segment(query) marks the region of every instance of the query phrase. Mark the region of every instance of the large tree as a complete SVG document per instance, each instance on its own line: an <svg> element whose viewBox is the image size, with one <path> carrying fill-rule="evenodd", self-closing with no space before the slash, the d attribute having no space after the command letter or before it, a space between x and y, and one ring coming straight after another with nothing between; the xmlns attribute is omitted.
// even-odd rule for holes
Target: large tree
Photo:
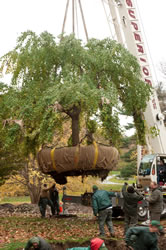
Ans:
<svg viewBox="0 0 166 250"><path fill-rule="evenodd" d="M104 130L104 135L113 145L117 145L121 136L121 131L118 113L122 111L127 115L134 117L135 124L138 134L138 139L142 145L144 142L144 125L141 114L144 110L150 94L150 87L141 80L140 68L136 58L132 55L122 46L115 41L108 39L100 40L92 39L86 44L84 44L73 36L67 36L62 39L57 40L50 34L45 32L38 36L33 32L29 31L24 33L18 38L16 47L1 58L1 63L0 72L8 73L12 75L10 86L1 94L2 99L6 99L0 101L0 118L3 123L1 133L6 151L15 146L18 151L24 159L28 159L31 154L35 155L41 145L47 143L52 143L55 133L60 133L63 137L63 123L71 120L71 136L70 141L73 146L78 144L80 140L79 135L82 123L88 128L90 133L96 132L90 119L96 120L98 124Z"/></svg>

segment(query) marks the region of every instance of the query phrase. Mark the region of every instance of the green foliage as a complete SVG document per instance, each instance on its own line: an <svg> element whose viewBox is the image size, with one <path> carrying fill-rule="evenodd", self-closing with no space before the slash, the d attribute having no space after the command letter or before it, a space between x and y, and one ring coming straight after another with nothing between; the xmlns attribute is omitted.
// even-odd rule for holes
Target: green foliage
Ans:
<svg viewBox="0 0 166 250"><path fill-rule="evenodd" d="M2 142L1 149L5 148L6 152L13 151L10 149L15 149L15 156L20 159L22 156L24 162L30 154L35 155L42 144L52 143L55 134L59 133L63 138L63 131L62 127L65 122L70 120L72 124L75 119L79 124L80 118L84 119L95 116L98 123L98 127L102 127L105 138L109 140L111 144L118 145L121 138L121 131L118 114L120 109L129 116L134 116L134 120L140 142L144 144L145 127L144 129L141 112L145 109L150 93L150 86L141 81L140 68L135 57L130 54L127 50L115 41L108 39L101 40L92 39L85 45L79 40L72 35L64 37L57 42L55 38L47 32L43 32L39 36L31 31L26 31L18 38L16 47L0 59L0 73L6 69L6 74L12 74L12 79L9 87L0 82L0 118L1 128L0 137ZM73 138L76 138L75 144L79 142L80 123L75 130L72 125L72 135L71 143L73 144ZM86 125L94 132L96 129L96 124Z"/></svg>
<svg viewBox="0 0 166 250"><path fill-rule="evenodd" d="M112 115L112 110L110 106L106 105L104 105L101 111L100 116L102 121L103 133L105 137L105 138L109 140L110 144L114 145L118 147L119 142L120 143L122 136L121 132L122 132L120 125L118 114L117 110L116 112L115 110Z"/></svg>
<svg viewBox="0 0 166 250"><path fill-rule="evenodd" d="M135 126L137 130L138 142L140 145L144 145L146 144L145 133L146 129L145 124L145 122L142 116L142 112L140 111L135 111L133 115Z"/></svg>
<svg viewBox="0 0 166 250"><path fill-rule="evenodd" d="M159 129L158 129L154 126L152 127L150 127L149 131L154 139L156 136L159 136L159 131L160 133Z"/></svg>
<svg viewBox="0 0 166 250"><path fill-rule="evenodd" d="M88 120L87 125L86 125L89 132L91 133L95 133L97 129L97 122L94 120Z"/></svg>
<svg viewBox="0 0 166 250"><path fill-rule="evenodd" d="M130 136L132 137L123 137L122 143L122 147L125 151L120 157L122 163L122 167L120 171L120 176L123 178L127 178L132 177L132 176L137 174L137 167L136 158L137 154L136 153L136 140L135 136Z"/></svg>
<svg viewBox="0 0 166 250"><path fill-rule="evenodd" d="M123 168L122 167L121 173L121 177L126 178L128 178L137 174L136 161L132 161L134 162L131 162L128 164Z"/></svg>
<svg viewBox="0 0 166 250"><path fill-rule="evenodd" d="M121 147L124 148L130 148L128 147L132 144L131 143L135 144L136 142L136 137L137 136L133 135L129 137L127 136L123 136L121 141L122 145Z"/></svg>

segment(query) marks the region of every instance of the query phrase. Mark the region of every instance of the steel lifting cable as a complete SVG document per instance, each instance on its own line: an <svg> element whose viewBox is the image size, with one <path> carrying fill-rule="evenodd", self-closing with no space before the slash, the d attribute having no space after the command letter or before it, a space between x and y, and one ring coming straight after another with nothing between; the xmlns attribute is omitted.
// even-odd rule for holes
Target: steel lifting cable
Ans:
<svg viewBox="0 0 166 250"><path fill-rule="evenodd" d="M113 35L111 27L109 18L107 14L106 9L104 4L104 0L101 0L103 7L106 17L109 28L111 35L112 39L114 39L114 35Z"/></svg>
<svg viewBox="0 0 166 250"><path fill-rule="evenodd" d="M74 35L75 33L75 0L72 0L72 29Z"/></svg>
<svg viewBox="0 0 166 250"><path fill-rule="evenodd" d="M65 12L63 24L62 29L62 36L63 36L66 23L66 21L68 10L69 4L69 0L67 0Z"/></svg>
<svg viewBox="0 0 166 250"><path fill-rule="evenodd" d="M82 0L78 0L81 14L82 18L82 20L83 24L86 37L87 41L89 40L88 35L87 29L86 25L83 11L81 1Z"/></svg>
<svg viewBox="0 0 166 250"><path fill-rule="evenodd" d="M79 28L78 24L79 26L78 21L78 11L77 2L76 0L75 6L76 20L76 21L77 35L79 39L79 29L78 26Z"/></svg>
<svg viewBox="0 0 166 250"><path fill-rule="evenodd" d="M150 58L153 69L154 74L156 79L156 82L159 82L158 79L156 71L154 65L150 50L148 42L145 31L142 20L138 5L137 0L135 0L136 7L138 11L137 10L139 17L139 19L141 24L145 39L147 46L148 51Z"/></svg>

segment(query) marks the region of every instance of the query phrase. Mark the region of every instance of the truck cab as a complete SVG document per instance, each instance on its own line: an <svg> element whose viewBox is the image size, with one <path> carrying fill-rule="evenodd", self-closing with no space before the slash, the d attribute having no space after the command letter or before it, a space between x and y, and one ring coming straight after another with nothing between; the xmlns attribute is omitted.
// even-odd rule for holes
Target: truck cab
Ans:
<svg viewBox="0 0 166 250"><path fill-rule="evenodd" d="M138 169L138 173L137 184L138 188L142 188L149 187L151 181L153 181L157 183L163 190L166 190L166 154L150 154L144 156L141 161Z"/></svg>

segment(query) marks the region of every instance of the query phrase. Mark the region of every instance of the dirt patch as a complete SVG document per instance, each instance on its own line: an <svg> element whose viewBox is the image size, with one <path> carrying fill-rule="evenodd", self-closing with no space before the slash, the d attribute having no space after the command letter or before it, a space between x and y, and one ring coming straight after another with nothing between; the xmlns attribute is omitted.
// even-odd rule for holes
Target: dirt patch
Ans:
<svg viewBox="0 0 166 250"><path fill-rule="evenodd" d="M63 243L51 244L52 248L52 250L65 250L69 248L78 247L87 247L91 244L89 243L91 242L87 241L83 243L82 244L77 242L69 242ZM111 249L118 250L127 250L128 248L126 246L125 242L123 240L119 240L105 239L104 241L106 246L108 249L109 250L113 250ZM159 249L161 250L165 250L166 241L166 237L160 237L159 240ZM19 250L21 249L16 249Z"/></svg>
<svg viewBox="0 0 166 250"><path fill-rule="evenodd" d="M166 249L166 234L165 236L159 237L159 249L162 250Z"/></svg>
<svg viewBox="0 0 166 250"><path fill-rule="evenodd" d="M67 242L64 244L52 244L52 249L55 250L66 250L67 248L78 247L87 247L91 244L89 243L91 242L87 241L83 243L82 244L74 242ZM122 250L126 250L125 242L123 241L119 241L108 239L108 240L106 239L105 241L106 247L110 250L112 249L117 250L121 249Z"/></svg>

